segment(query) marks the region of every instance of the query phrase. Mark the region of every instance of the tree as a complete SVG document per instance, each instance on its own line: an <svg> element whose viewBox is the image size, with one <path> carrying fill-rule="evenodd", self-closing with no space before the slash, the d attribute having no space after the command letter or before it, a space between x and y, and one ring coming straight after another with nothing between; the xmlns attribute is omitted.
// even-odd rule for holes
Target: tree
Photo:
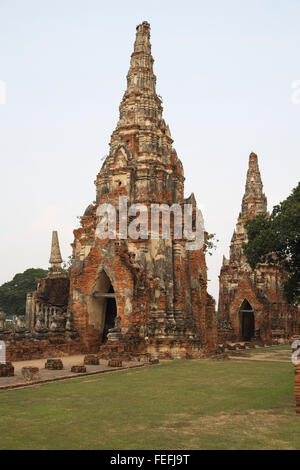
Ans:
<svg viewBox="0 0 300 470"><path fill-rule="evenodd" d="M216 239L216 234L214 233L210 234L206 232L205 233L204 242L205 246L204 251L210 255L211 257L214 251L217 249L217 244L219 241L220 240Z"/></svg>
<svg viewBox="0 0 300 470"><path fill-rule="evenodd" d="M3 284L0 288L0 310L4 311L8 315L21 315L25 314L26 302L26 294L36 290L38 280L46 277L48 271L43 269L38 269L30 268L22 273L16 274L12 280Z"/></svg>
<svg viewBox="0 0 300 470"><path fill-rule="evenodd" d="M67 260L68 261L63 262L62 268L65 270L68 275L69 279L71 275L71 271L73 262L74 259L72 255L70 255Z"/></svg>
<svg viewBox="0 0 300 470"><path fill-rule="evenodd" d="M283 286L283 295L289 303L299 304L300 300L300 181L297 187L293 189L291 194L282 202L274 207L270 217L263 214L258 216L254 219L247 222L245 225L248 235L248 243L244 245L244 252L251 267L254 269L258 263L266 262L271 265L281 265L287 273L287 278Z"/></svg>

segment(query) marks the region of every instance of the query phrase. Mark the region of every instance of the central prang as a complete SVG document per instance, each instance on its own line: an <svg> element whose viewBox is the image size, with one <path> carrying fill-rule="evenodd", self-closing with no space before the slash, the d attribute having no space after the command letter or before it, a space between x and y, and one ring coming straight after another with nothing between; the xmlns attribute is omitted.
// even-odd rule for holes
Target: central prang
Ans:
<svg viewBox="0 0 300 470"><path fill-rule="evenodd" d="M187 246L187 229L181 238L176 228L179 221L183 223L186 205L190 207L191 232L196 230L197 207L194 195L184 199L184 179L183 168L174 148L169 127L162 117L162 102L156 93L156 78L153 72L153 59L151 52L149 23L145 22L137 26L136 38L127 77L127 87L120 105L120 116L116 128L111 137L109 153L96 179L96 203L89 206L81 219L81 227L74 231L73 256L69 306L73 316L74 324L91 352L100 352L103 357L148 355L156 357L199 357L216 348L216 331L214 301L207 293L207 272L203 244L192 250ZM141 219L135 226L137 235L133 237L103 237L99 232L99 210L109 204L117 217L112 231L120 233L120 225L129 227L137 213L150 214L152 205L174 209L167 236L154 237L151 222L141 231ZM125 200L126 215L120 218L119 199ZM163 232L162 221L157 224L158 235ZM116 317L119 323L115 327Z"/></svg>

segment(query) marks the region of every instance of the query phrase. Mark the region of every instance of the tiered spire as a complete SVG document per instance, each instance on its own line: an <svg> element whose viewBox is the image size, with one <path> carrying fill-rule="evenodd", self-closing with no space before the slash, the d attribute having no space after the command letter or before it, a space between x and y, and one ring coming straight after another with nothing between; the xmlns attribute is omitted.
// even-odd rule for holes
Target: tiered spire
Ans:
<svg viewBox="0 0 300 470"><path fill-rule="evenodd" d="M57 231L53 231L52 234L52 238L51 253L49 262L53 268L55 264L60 266L63 260L62 260L59 243Z"/></svg>
<svg viewBox="0 0 300 470"><path fill-rule="evenodd" d="M51 266L50 265L49 271L49 275L53 277L61 276L64 272L61 266L61 265L63 261L61 255L58 237L58 232L53 230L52 235L51 253L49 262Z"/></svg>
<svg viewBox="0 0 300 470"><path fill-rule="evenodd" d="M243 197L242 204L242 208L241 217L247 219L252 218L262 213L267 213L267 199L263 191L263 186L259 169L258 162L258 158L256 154L252 152L249 157L249 164L245 188L245 193Z"/></svg>
<svg viewBox="0 0 300 470"><path fill-rule="evenodd" d="M156 78L153 72L153 64L154 60L151 54L150 33L150 23L144 22L137 27L136 39L134 45L134 51L131 56L130 68L127 77L127 92L134 91L148 92L148 94L156 95Z"/></svg>
<svg viewBox="0 0 300 470"><path fill-rule="evenodd" d="M249 164L248 168L244 195L242 201L241 213L239 215L237 223L231 239L230 250L230 261L234 261L240 263L242 258L245 262L245 256L243 253L243 244L247 242L247 232L245 228L245 224L248 220L253 218L260 214L267 213L267 199L263 191L263 186L258 164L258 158L256 154L252 152L249 157ZM223 260L223 266L229 264L225 257Z"/></svg>
<svg viewBox="0 0 300 470"><path fill-rule="evenodd" d="M139 126L139 128L148 130L160 128L165 133L169 133L166 124L162 118L162 111L161 100L156 93L156 77L153 71L153 66L154 60L151 54L150 31L150 24L145 21L136 27L136 39L134 45L134 50L131 56L130 67L127 76L127 87L120 106L120 119L116 129L128 128L130 126Z"/></svg>
<svg viewBox="0 0 300 470"><path fill-rule="evenodd" d="M118 123L111 137L109 154L103 164L96 181L97 191L96 202L100 201L103 196L107 200L107 194L113 191L112 200L118 201L118 191L126 191L131 203L136 202L163 202L167 194L171 203L183 199L184 193L183 189L184 179L182 166L172 145L173 141L170 134L170 130L162 117L162 101L156 93L156 77L153 71L153 64L154 60L151 54L150 33L150 24L145 21L137 26L133 52L131 56L130 66L127 76L127 87L119 107L120 115ZM168 188L162 188L164 183L168 181ZM174 170L170 178L170 166Z"/></svg>

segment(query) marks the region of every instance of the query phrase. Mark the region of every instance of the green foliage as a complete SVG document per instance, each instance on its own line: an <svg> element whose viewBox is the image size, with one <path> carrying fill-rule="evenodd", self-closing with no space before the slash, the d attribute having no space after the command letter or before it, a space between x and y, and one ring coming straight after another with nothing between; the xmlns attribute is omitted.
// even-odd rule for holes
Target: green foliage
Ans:
<svg viewBox="0 0 300 470"><path fill-rule="evenodd" d="M279 264L286 270L288 277L283 287L283 293L288 302L293 303L300 303L300 182L297 187L293 189L291 195L278 205L274 206L271 216L268 218L264 215L259 215L254 219L247 222L245 226L248 234L248 244L244 244L244 252L251 267L254 269L258 263L265 262L272 264Z"/></svg>
<svg viewBox="0 0 300 470"><path fill-rule="evenodd" d="M258 262L263 262L267 261L271 263L275 261L274 256L269 253L274 253L274 235L273 230L271 225L271 221L265 214L261 214L254 219L246 223L246 227L248 236L248 244L244 244L243 248L245 253L247 257L248 262L254 270Z"/></svg>
<svg viewBox="0 0 300 470"><path fill-rule="evenodd" d="M73 260L74 259L72 255L70 255L67 260L68 261L63 262L62 268L66 271L69 277L70 277L71 273L72 266Z"/></svg>
<svg viewBox="0 0 300 470"><path fill-rule="evenodd" d="M215 251L217 247L217 243L220 241L214 237L217 234L213 234L205 233L205 242L204 240L205 246L205 252L212 256L213 252L214 251Z"/></svg>
<svg viewBox="0 0 300 470"><path fill-rule="evenodd" d="M43 269L37 269L31 268L14 276L13 280L5 283L0 288L0 310L5 312L8 315L21 315L25 314L26 300L26 294L36 290L38 280L46 277L47 271Z"/></svg>

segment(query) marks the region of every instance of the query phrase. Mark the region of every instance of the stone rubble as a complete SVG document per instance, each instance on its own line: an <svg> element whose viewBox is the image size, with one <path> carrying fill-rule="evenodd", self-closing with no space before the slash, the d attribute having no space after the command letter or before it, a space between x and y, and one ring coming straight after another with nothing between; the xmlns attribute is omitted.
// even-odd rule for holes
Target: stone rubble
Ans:
<svg viewBox="0 0 300 470"><path fill-rule="evenodd" d="M76 373L86 373L86 369L87 370L85 366L83 365L73 365L71 368L71 372Z"/></svg>
<svg viewBox="0 0 300 470"><path fill-rule="evenodd" d="M30 367L23 367L22 370L22 375L26 381L32 381L39 380L39 369L38 367L34 367L28 366Z"/></svg>
<svg viewBox="0 0 300 470"><path fill-rule="evenodd" d="M10 377L14 376L14 368L12 364L9 361L5 363L0 363L0 377Z"/></svg>
<svg viewBox="0 0 300 470"><path fill-rule="evenodd" d="M48 359L45 364L45 369L55 370L59 370L63 369L63 363L61 359Z"/></svg>

